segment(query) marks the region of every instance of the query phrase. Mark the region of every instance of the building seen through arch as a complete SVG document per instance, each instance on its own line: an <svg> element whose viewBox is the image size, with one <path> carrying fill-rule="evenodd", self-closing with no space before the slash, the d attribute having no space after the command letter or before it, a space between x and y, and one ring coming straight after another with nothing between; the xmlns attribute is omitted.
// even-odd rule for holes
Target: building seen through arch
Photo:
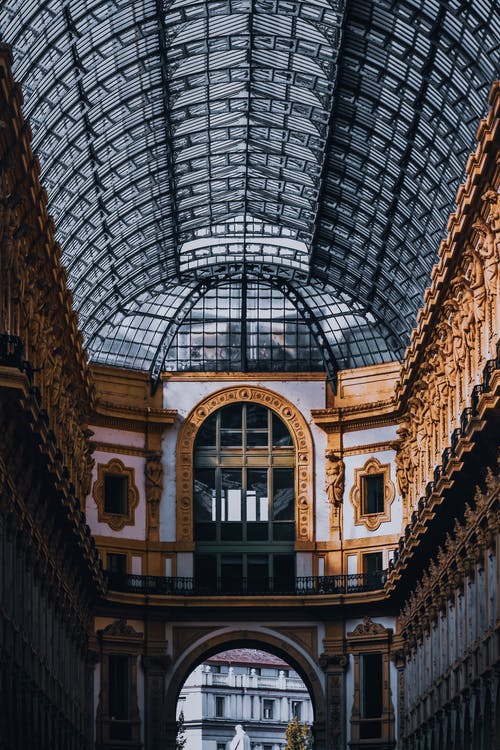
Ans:
<svg viewBox="0 0 500 750"><path fill-rule="evenodd" d="M0 743L7 750L167 750L175 746L178 697L193 675L217 675L199 669L222 652L255 648L285 662L302 680L309 694L315 750L490 749L498 745L500 722L498 553L499 533L500 108L498 3L346 0L291 3L124 0L6 0L0 6ZM243 717L248 714L251 674L241 679ZM218 750L219 739L211 733L198 750Z"/></svg>
<svg viewBox="0 0 500 750"><path fill-rule="evenodd" d="M288 723L295 717L301 722L311 726L314 720L313 709L306 686L296 672L282 659L256 649L234 649L211 656L194 670L185 682L180 694L177 706L177 716L183 715L186 740L186 750L194 750L214 747L218 750L227 750L235 733L235 724L241 724L250 738L252 748L256 750L283 750L286 746L285 734Z"/></svg>

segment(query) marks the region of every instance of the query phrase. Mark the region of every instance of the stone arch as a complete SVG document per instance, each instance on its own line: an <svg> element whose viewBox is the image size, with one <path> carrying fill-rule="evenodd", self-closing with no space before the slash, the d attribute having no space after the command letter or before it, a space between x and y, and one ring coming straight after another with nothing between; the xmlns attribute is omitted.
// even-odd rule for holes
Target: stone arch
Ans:
<svg viewBox="0 0 500 750"><path fill-rule="evenodd" d="M177 470L176 493L176 537L178 544L185 545L185 550L192 550L194 542L193 535L193 452L196 435L203 422L216 410L231 403L246 402L256 403L272 410L285 422L292 436L296 452L296 472L295 485L296 507L296 549L305 550L312 549L314 544L314 469L313 442L308 424L297 408L283 396L268 389L255 385L238 385L224 388L206 397L193 408L182 424L177 442L176 461Z"/></svg>
<svg viewBox="0 0 500 750"><path fill-rule="evenodd" d="M167 673L165 702L166 716L166 747L175 747L176 719L175 713L178 696L187 677L198 665L211 655L233 648L256 648L275 654L291 665L299 673L307 688L313 705L314 719L315 750L328 750L326 743L326 686L324 673L304 646L294 641L292 637L258 626L247 630L233 629L226 627L209 634L201 634L199 638L190 641L184 649L177 655Z"/></svg>

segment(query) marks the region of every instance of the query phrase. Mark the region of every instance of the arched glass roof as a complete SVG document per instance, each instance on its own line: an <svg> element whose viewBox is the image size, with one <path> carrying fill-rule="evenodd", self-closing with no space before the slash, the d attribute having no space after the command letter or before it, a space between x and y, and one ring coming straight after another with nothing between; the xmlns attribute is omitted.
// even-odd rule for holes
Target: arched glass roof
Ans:
<svg viewBox="0 0 500 750"><path fill-rule="evenodd" d="M500 11L496 0L5 0L0 5L0 36L14 48L14 74L22 86L42 174L89 353L97 361L149 370L155 375L169 360L168 348L193 317L193 306L224 298L217 285L271 284L279 308L283 294L309 329L332 377L339 366L376 363L401 356L427 284L481 116L485 113L490 82L499 75ZM227 311L223 303L211 311L224 317Z"/></svg>

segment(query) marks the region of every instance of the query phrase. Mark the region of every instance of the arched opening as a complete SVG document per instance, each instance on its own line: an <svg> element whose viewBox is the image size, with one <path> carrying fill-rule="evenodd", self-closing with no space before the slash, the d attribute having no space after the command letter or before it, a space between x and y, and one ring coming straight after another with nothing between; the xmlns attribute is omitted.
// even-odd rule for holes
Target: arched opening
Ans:
<svg viewBox="0 0 500 750"><path fill-rule="evenodd" d="M286 663L305 687L308 697L307 716L314 716L312 730L315 742L315 750L327 750L325 735L326 710L325 701L325 681L324 674L314 661L313 657L299 644L294 643L290 638L262 630L229 632L225 630L214 635L202 637L194 643L189 643L172 666L168 676L165 706L167 714L166 719L166 747L175 747L177 708L178 701L184 686L193 672L209 662L210 658L227 651L252 649L268 654L281 662ZM243 723L249 733L254 720L237 722L235 717L227 717L231 721L226 732L233 731L236 723ZM257 702L254 711L257 712L257 704L263 713L264 704ZM284 702L282 702L280 716L285 715ZM211 701L211 710L216 711L215 703ZM249 673L244 680L247 684L251 678ZM219 701L219 711L226 708ZM243 695L239 706L243 712ZM246 711L248 716L249 705L246 700ZM287 705L291 711L291 697ZM243 674L237 681L243 683ZM218 694L223 698L223 693ZM204 750L198 745L199 750Z"/></svg>
<svg viewBox="0 0 500 750"><path fill-rule="evenodd" d="M196 436L193 457L194 504L195 584L199 591L211 593L247 593L251 594L292 593L295 587L295 452L292 435L284 421L268 407L261 404L237 401L217 409L203 423Z"/></svg>
<svg viewBox="0 0 500 750"><path fill-rule="evenodd" d="M313 470L313 446L311 434L306 421L294 405L282 396L260 386L252 385L225 388L207 397L196 406L185 419L179 433L176 462L177 470L176 492L177 542L188 551L192 551L195 531L194 518L194 463L195 443L214 413L228 407L248 405L264 407L271 416L271 423L278 419L292 438L295 471L294 484L295 547L304 550L312 550L314 545ZM265 458L266 446L254 444L251 448L253 468L259 468L259 463ZM269 439L274 441L274 432L272 427L250 427L252 440L258 441L267 429ZM246 456L244 446L221 445L228 470L231 450ZM290 446L273 446L268 443L269 453L273 456L290 451ZM225 436L228 440L239 432L237 427L219 425L219 430L226 430ZM266 458L264 466L270 467ZM275 468L281 468L278 460ZM214 419L217 433L217 418ZM291 468L289 463L282 468ZM217 449L217 444L213 444L213 448ZM259 449L262 456L258 457Z"/></svg>
<svg viewBox="0 0 500 750"><path fill-rule="evenodd" d="M298 674L288 662L273 654L259 649L234 648L208 657L190 673L183 686L177 703L178 735L186 738L185 750L225 750L240 741L242 750L248 745L266 750L284 747L287 727L292 720L297 719L296 732L309 733L314 722L312 702L306 686Z"/></svg>

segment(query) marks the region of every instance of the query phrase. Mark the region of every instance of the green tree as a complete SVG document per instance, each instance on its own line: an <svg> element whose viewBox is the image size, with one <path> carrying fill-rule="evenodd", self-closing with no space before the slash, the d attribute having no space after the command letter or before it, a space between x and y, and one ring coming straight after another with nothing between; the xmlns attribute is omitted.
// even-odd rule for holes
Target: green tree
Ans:
<svg viewBox="0 0 500 750"><path fill-rule="evenodd" d="M176 746L176 750L183 750L187 742L187 738L185 734L184 719L184 714L181 709L176 723L177 725Z"/></svg>
<svg viewBox="0 0 500 750"><path fill-rule="evenodd" d="M307 723L301 724L296 715L288 724L286 731L286 738L287 744L285 750L312 750L312 734L310 728Z"/></svg>

